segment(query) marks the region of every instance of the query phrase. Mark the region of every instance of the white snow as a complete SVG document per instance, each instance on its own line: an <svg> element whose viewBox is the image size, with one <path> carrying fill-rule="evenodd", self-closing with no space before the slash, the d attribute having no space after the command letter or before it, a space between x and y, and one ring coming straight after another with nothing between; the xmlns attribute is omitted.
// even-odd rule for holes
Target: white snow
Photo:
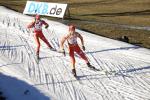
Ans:
<svg viewBox="0 0 150 100"><path fill-rule="evenodd" d="M133 45L118 41L102 37L86 32L80 30L76 30L82 34L85 40L86 54L88 58L92 65L101 70L113 71L113 73L107 75L100 72L95 72L87 68L86 64L76 55L76 64L77 74L80 78L79 81L75 79L71 73L71 69L70 60L68 55L65 57L61 54L48 50L45 44L42 42L41 50L40 55L41 59L38 64L36 63L35 54L36 45L34 40L32 31L27 29L26 26L28 23L32 21L33 17L26 16L8 9L4 7L0 6L0 66L0 91L3 91L3 95L7 97L7 100L150 100L150 50ZM56 22L45 19L44 20L48 22L50 26L48 30L44 29L43 28L44 34L49 41L55 48L59 48L59 42L61 37L67 32L68 28L66 25ZM67 52L67 43L65 48Z"/></svg>

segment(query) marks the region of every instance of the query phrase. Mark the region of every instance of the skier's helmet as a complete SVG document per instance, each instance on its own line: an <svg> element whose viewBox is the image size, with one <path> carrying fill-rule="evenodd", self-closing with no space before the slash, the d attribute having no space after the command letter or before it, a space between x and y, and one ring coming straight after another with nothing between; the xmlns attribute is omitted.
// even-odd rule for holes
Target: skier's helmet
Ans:
<svg viewBox="0 0 150 100"><path fill-rule="evenodd" d="M35 19L39 20L40 19L40 15L36 15L35 18Z"/></svg>
<svg viewBox="0 0 150 100"><path fill-rule="evenodd" d="M75 29L75 25L69 25L69 31L74 31Z"/></svg>

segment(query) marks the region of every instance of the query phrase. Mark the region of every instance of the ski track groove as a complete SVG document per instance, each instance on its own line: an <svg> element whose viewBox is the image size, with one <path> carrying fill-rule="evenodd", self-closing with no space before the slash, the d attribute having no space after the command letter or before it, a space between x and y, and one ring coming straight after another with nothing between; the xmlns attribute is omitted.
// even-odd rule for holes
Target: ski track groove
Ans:
<svg viewBox="0 0 150 100"><path fill-rule="evenodd" d="M58 81L57 82L60 83L61 86L61 82L63 82L63 78L62 78L63 76L61 74L58 69L57 69L57 72L59 72L58 74L61 75L61 80L58 79ZM54 65L55 68L57 68L57 66L52 62L53 64L52 65ZM61 94L61 92L63 93L62 91L59 91L58 95L60 93ZM53 61L52 57L50 61ZM55 82L54 84L58 85ZM66 87L68 87L66 86ZM61 87L60 88L61 89ZM67 89L69 91L68 89ZM54 69L53 70L54 70ZM60 81L60 82L59 82ZM63 84L64 85L64 84ZM64 86L65 87L65 86ZM60 96L60 95L59 96Z"/></svg>
<svg viewBox="0 0 150 100"><path fill-rule="evenodd" d="M92 89L93 91L95 91L94 93L98 94L98 95L102 96L100 91L99 91L99 89L97 89L98 87L94 84L93 80L90 80L88 77L85 77L88 82L86 83L87 84L87 86L84 87ZM104 89L104 91L103 92L106 91L107 96L109 94L107 89ZM88 86L88 85L92 85L92 87L91 86ZM105 86L104 85L102 85L105 88ZM107 97L107 98L111 98L111 97ZM77 67L80 67L80 66L77 66ZM95 72L93 71L94 74ZM90 70L89 68L88 70ZM79 70L82 71L82 70ZM106 100L106 97L105 100ZM83 75L84 76L84 74ZM83 72L82 72L83 73ZM100 81L99 82L100 82ZM101 89L100 89L101 90ZM109 99L108 100L109 100Z"/></svg>
<svg viewBox="0 0 150 100"><path fill-rule="evenodd" d="M106 88L107 92L106 94L108 94L108 92L109 92ZM94 58L95 58L93 55L91 56ZM99 63L98 60L97 63ZM104 88L106 87L104 86L103 86ZM110 98L112 97L107 97Z"/></svg>
<svg viewBox="0 0 150 100"><path fill-rule="evenodd" d="M56 72L51 70L51 68L47 64L44 65L44 64L42 66L44 68L45 72L47 74L47 79L49 79L46 81L46 85L47 85L49 91L50 90L50 85L49 84L51 84L50 82L52 82L53 85L53 89L52 89L54 93L56 92L56 89L55 89L55 80L57 80L58 83L58 78L56 77L57 75L55 76L55 78L54 78L53 73L47 74L48 72ZM48 62L48 59L45 60ZM42 63L42 60L40 61ZM47 68L45 68L45 65ZM48 68L48 70L46 70ZM51 58L50 58L51 61ZM54 73L54 74L56 74ZM54 79L56 79L54 80ZM46 65L47 65L47 66Z"/></svg>
<svg viewBox="0 0 150 100"><path fill-rule="evenodd" d="M59 79L56 77L60 74L55 73L53 73L57 71L52 71L54 70L50 68L52 67L48 66L49 70L49 72L54 72L50 74L50 78L48 79L52 78L51 79L53 86L53 92L56 93L56 88L57 84L56 83L57 81L59 83ZM58 84L60 89L61 89L60 84L59 84ZM50 62L51 60L53 58L50 58ZM50 85L48 85L49 87L50 89ZM48 60L48 59L47 58L47 60ZM53 65L53 67L54 67L54 66ZM56 79L56 82L55 81Z"/></svg>
<svg viewBox="0 0 150 100"><path fill-rule="evenodd" d="M40 83L42 82L42 76L41 73L43 73L42 69L40 69L39 64L37 64L37 62L35 61L36 60L35 53L34 54L32 49L28 43L27 40L21 36L20 37L24 41L27 46L25 47L26 48L26 52L27 52L28 56L31 59L31 56L33 58L34 62L33 62L33 65L35 65L35 67L33 66L34 67L33 69L34 69L34 75L35 77L34 78L35 78L35 80L39 80ZM38 70L38 72L37 72L38 74L36 75L36 70ZM32 68L29 67L28 69L32 70ZM29 48L26 48L26 47L29 47ZM28 65L30 66L30 63ZM32 74L29 72L29 74ZM29 51L31 52L29 53ZM38 79L39 76L39 79ZM38 68L36 69L36 68ZM31 55L30 54L31 54ZM37 78L37 79L36 79Z"/></svg>
<svg viewBox="0 0 150 100"><path fill-rule="evenodd" d="M118 91L123 93L124 94L131 95L135 97L137 98L141 98L138 100L143 99L143 100L147 98L143 95L148 92L142 93L143 92L145 91L140 92L138 89L131 88L128 84L128 86L115 81L112 81L111 85L110 83L109 85L115 88L117 85L117 88L116 88ZM149 98L148 96L147 99ZM113 83L115 84L112 84ZM137 92L137 90L138 90L138 91ZM133 94L131 94L131 93L132 93ZM150 93L148 93L148 94L149 94Z"/></svg>
<svg viewBox="0 0 150 100"><path fill-rule="evenodd" d="M52 41L51 41L54 47L56 48L57 45L54 40L54 42ZM72 98L71 94L70 93L70 98ZM55 68L56 66L53 62L53 65L55 65ZM67 90L69 91L69 87ZM65 85L66 87L68 86L66 85ZM61 80L64 81L66 80ZM59 69L58 67L57 69ZM58 57L57 56L57 58L58 58ZM51 59L52 61L52 58ZM57 72L58 72L58 71L57 70ZM60 73L59 74L60 76ZM74 91L75 91L75 90L74 89ZM61 94L61 91L60 92Z"/></svg>
<svg viewBox="0 0 150 100"><path fill-rule="evenodd" d="M103 69L101 65L101 63L99 63L97 59L96 59L92 53L90 53L91 59L93 59L100 68ZM90 57L89 56L89 58L90 58ZM90 59L90 61L91 61L91 60Z"/></svg>
<svg viewBox="0 0 150 100"><path fill-rule="evenodd" d="M63 85L66 90L66 92L69 94L70 100L74 99L73 98L73 97L71 93L72 93L71 90L72 92L71 88L73 88L69 85L71 84L65 83ZM53 63L57 69L57 70L59 73L61 77L61 80L62 82L66 80L64 79L63 76L60 71L59 68L58 69L55 63ZM53 58L52 61L54 61ZM61 91L60 90L60 92L61 92ZM68 99L69 99L69 98L68 97Z"/></svg>
<svg viewBox="0 0 150 100"><path fill-rule="evenodd" d="M124 64L120 63L122 64L117 66L120 66L118 67L120 71L120 67L121 69L122 70L123 70L122 65L125 69L126 68ZM128 84L129 84L128 80L127 82L124 82ZM132 68L134 68L133 65ZM122 59L122 58L121 57L121 59ZM113 65L113 64L112 63L112 65ZM116 66L116 65L115 64L115 66ZM125 80L124 79L124 81L125 81Z"/></svg>
<svg viewBox="0 0 150 100"><path fill-rule="evenodd" d="M80 92L78 90L76 90L76 86L78 86L79 87L82 84L80 82L78 82L79 80L76 80L73 75L71 74L71 71L69 71L71 68L70 66L67 66L67 64L65 64L64 59L61 58L58 58L58 60L64 61L62 63L63 63L64 67L66 69L67 72L66 74L69 74L67 75L68 77L72 77L72 78L69 78L69 80L68 81L71 81L69 82L72 85L70 87L73 88L73 93L75 94L75 100L80 100L81 97L82 96L81 94L83 94L81 91ZM77 93L79 97L77 97ZM86 97L83 95L83 97ZM68 67L70 67L70 69ZM77 85L76 83L78 83ZM66 61L66 60L65 60ZM69 75L69 76L68 75ZM80 89L79 89L80 90ZM80 96L81 95L81 96ZM78 99L79 98L79 99ZM85 100L86 100L86 99Z"/></svg>
<svg viewBox="0 0 150 100"><path fill-rule="evenodd" d="M27 40L21 36L20 36L21 41L24 43L26 46L24 46L25 49L26 50L26 54L28 54L28 57L27 58L28 58L27 61L28 64L27 65L28 65L28 69L33 70L33 72L34 74L33 74L34 76L33 76L33 79L37 80L35 76L38 76L36 75L36 68L39 68L39 64L37 64L35 60L37 59L34 57L35 55L34 55L33 51L30 45L28 44ZM29 76L31 76L29 71L28 71L29 72ZM31 62L28 59L31 59ZM32 59L33 59L33 62L32 62ZM30 68L32 66L32 68ZM29 52L30 52L30 53ZM26 55L27 56L27 55Z"/></svg>

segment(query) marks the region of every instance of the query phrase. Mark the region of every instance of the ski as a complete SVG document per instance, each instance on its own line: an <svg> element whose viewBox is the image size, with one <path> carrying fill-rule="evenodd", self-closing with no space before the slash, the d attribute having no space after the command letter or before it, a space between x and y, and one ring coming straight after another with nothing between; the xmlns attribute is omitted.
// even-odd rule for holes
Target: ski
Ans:
<svg viewBox="0 0 150 100"><path fill-rule="evenodd" d="M80 83L78 84L83 84L81 81L80 76L73 76L75 80L76 80Z"/></svg>
<svg viewBox="0 0 150 100"><path fill-rule="evenodd" d="M76 80L80 80L79 76L73 76Z"/></svg>
<svg viewBox="0 0 150 100"><path fill-rule="evenodd" d="M89 66L91 67L87 67L91 70L96 71L100 71L100 70L93 66Z"/></svg>
<svg viewBox="0 0 150 100"><path fill-rule="evenodd" d="M107 75L111 75L115 76L116 75L116 71L112 71L102 70L96 70L99 71L100 74Z"/></svg>
<svg viewBox="0 0 150 100"><path fill-rule="evenodd" d="M97 69L97 68L91 65L89 66L88 66L90 70L97 71L98 71L102 74L109 75L116 75L116 71L110 71Z"/></svg>
<svg viewBox="0 0 150 100"><path fill-rule="evenodd" d="M117 72L115 71L109 71L102 69L102 70L95 68L97 67L92 66L88 67L88 69L86 68L83 68L89 70L87 71L97 72L102 75L114 75L115 76Z"/></svg>
<svg viewBox="0 0 150 100"><path fill-rule="evenodd" d="M76 70L74 69L72 69L72 72L71 72L74 79L78 81L80 85L81 83L82 85L81 79L80 81L80 76L77 76L76 74Z"/></svg>
<svg viewBox="0 0 150 100"><path fill-rule="evenodd" d="M66 56L65 50L64 52L58 49L53 48L49 50L52 52L54 52L59 54L63 54L63 56Z"/></svg>

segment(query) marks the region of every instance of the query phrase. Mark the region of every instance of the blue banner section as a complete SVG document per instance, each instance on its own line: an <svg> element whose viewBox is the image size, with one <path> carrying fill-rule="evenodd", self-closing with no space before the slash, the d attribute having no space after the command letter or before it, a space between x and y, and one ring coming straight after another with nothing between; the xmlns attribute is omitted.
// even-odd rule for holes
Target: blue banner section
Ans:
<svg viewBox="0 0 150 100"><path fill-rule="evenodd" d="M43 2L31 1L27 1L26 6L23 13L26 14L36 14L50 16L54 17L58 17L63 18L64 15L67 7L67 4L52 3Z"/></svg>
<svg viewBox="0 0 150 100"><path fill-rule="evenodd" d="M48 4L46 3L41 3L31 2L29 5L28 10L26 10L30 13L35 13L42 14L43 15L48 13Z"/></svg>

